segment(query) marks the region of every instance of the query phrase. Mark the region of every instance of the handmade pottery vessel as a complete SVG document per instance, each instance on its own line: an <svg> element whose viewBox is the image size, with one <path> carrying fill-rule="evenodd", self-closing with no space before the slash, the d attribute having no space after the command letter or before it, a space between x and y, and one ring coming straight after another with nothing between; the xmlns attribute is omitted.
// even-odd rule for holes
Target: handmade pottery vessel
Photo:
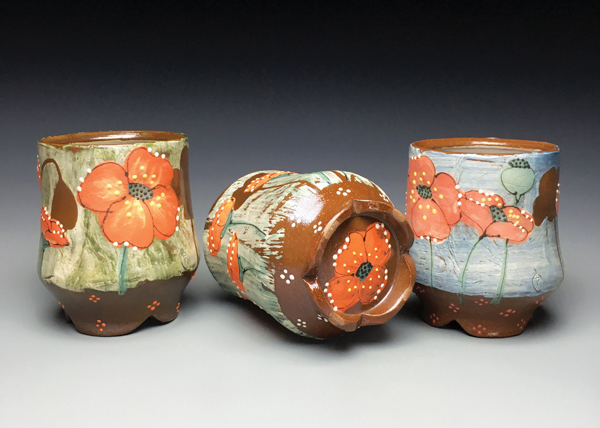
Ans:
<svg viewBox="0 0 600 428"><path fill-rule="evenodd" d="M40 279L57 299L67 317L80 332L91 335L110 336L128 334L150 316L167 323L177 316L181 294L195 272L199 262L199 251L195 232L189 186L187 136L178 133L147 131L91 132L43 138L38 144L38 177L42 193L41 238L38 267Z"/></svg>
<svg viewBox="0 0 600 428"><path fill-rule="evenodd" d="M457 138L419 141L411 144L407 190L407 216L415 236L415 246L410 250L418 270L415 292L423 304L422 318L432 326L443 326L454 320L469 334L481 337L506 337L521 333L535 311L562 282L563 268L558 241L559 148L555 145L541 142L487 138Z"/></svg>
<svg viewBox="0 0 600 428"><path fill-rule="evenodd" d="M415 268L408 251L414 238L403 215L395 209L383 191L371 181L352 173L335 171L301 174L279 171L262 171L249 174L236 181L220 196L211 209L204 229L204 249L207 265L218 283L226 290L253 302L290 330L300 335L316 338L325 338L356 330L359 326L384 323L397 313L410 294L415 281Z"/></svg>

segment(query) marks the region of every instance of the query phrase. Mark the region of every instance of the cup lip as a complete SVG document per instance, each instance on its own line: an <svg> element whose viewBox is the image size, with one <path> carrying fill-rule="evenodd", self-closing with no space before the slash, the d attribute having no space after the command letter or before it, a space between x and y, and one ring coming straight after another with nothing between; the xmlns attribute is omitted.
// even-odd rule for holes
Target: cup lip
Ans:
<svg viewBox="0 0 600 428"><path fill-rule="evenodd" d="M411 146L424 151L437 151L450 154L466 154L484 156L496 156L520 154L552 153L559 152L559 147L553 143L529 140L509 139L490 137L466 137L464 138L447 138L420 140L412 143ZM477 153L476 150L467 150L461 151L460 147L476 147L499 148L506 149L501 153ZM514 153L511 153L510 149L515 149ZM453 150L446 150L449 148L453 148Z"/></svg>
<svg viewBox="0 0 600 428"><path fill-rule="evenodd" d="M94 146L103 145L106 141L111 141L111 145L125 145L133 143L137 141L169 141L186 139L186 134L166 131L134 130L129 131L125 130L120 131L109 131L87 132L76 133L45 137L39 141L39 143L56 147L61 147L69 145L86 146ZM115 141L122 141L115 143Z"/></svg>

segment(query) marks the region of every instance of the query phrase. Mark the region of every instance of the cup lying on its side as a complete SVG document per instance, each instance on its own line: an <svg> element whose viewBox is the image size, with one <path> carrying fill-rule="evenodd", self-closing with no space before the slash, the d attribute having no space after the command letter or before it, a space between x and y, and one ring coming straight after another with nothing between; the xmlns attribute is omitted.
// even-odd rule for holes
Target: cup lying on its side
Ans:
<svg viewBox="0 0 600 428"><path fill-rule="evenodd" d="M217 281L225 290L253 302L290 330L300 335L316 338L326 338L353 331L362 326L384 323L397 313L410 295L415 281L415 266L408 252L413 242L413 235L403 215L395 208L382 190L372 182L354 173L337 171L297 174L285 171L262 171L249 174L239 179L223 192L210 210L204 230L204 249L207 265Z"/></svg>

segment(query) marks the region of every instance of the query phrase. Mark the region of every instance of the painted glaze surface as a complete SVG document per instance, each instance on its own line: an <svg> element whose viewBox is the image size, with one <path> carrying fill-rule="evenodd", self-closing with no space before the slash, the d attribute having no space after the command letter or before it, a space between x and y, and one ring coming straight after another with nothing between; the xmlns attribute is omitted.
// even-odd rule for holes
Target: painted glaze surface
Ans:
<svg viewBox="0 0 600 428"><path fill-rule="evenodd" d="M235 182L216 201L208 216L203 237L206 263L217 282L226 290L255 303L288 329L300 335L322 338L337 335L370 323L379 323L390 318L406 300L414 282L414 267L407 252L413 239L407 224L402 228L403 216L393 208L384 192L372 182L355 174L337 171L302 174L280 171L262 171L246 175ZM367 215L343 214L353 210L355 201L370 201L374 204ZM387 307L367 322L363 312L375 313L380 304ZM400 221L378 211L379 207L397 212ZM398 284L395 291L390 291L394 282Z"/></svg>
<svg viewBox="0 0 600 428"><path fill-rule="evenodd" d="M113 162L117 165L123 165L128 155L137 148L154 153L165 154L165 168L179 173L181 153L187 143L176 144L168 141L158 141L139 144L125 144L106 146L95 146L76 151L39 144L39 162L41 170L42 204L46 215L64 225L69 223L64 235L69 243L59 248L44 248L40 261L40 273L42 278L62 288L78 291L88 288L103 291L116 291L118 286L117 267L120 250L127 239L125 228L147 227L151 219L139 218L137 222L130 221L126 211L121 217L122 224L117 218L115 228L122 230L113 233L114 240L107 239L103 226L107 211L121 208L121 204L111 208L103 207L103 211L87 209L83 206L79 197L81 188L97 166L105 162ZM168 186L163 187L174 200L170 202L174 207L169 214L172 218L165 232L170 234L167 239L162 239L153 232L151 238L144 237L138 241L144 248L137 248L134 241L128 250L127 276L124 280L127 288L133 288L145 279L165 279L197 269L198 261L192 219L185 216L184 205L180 204L169 179ZM135 203L141 200L134 198L122 199L128 194L128 182L118 185L118 177L111 183L100 177L104 187L112 185L111 192L122 192L107 203L108 207L123 199L123 209L127 202ZM160 204L156 199L163 192L159 189L148 203ZM128 174L131 182L136 172L123 169L124 175ZM73 212L56 213L67 204ZM63 188L60 200L56 194L57 187Z"/></svg>
<svg viewBox="0 0 600 428"><path fill-rule="evenodd" d="M70 299L76 304L87 304L100 320L99 311L106 310L102 317L113 320L115 307L122 306L121 310L137 312L130 298L122 298L128 305L114 304L130 290L139 287L160 290L159 294L168 296L170 280L176 282L176 301L200 262L190 202L187 165L188 147L187 138L181 134L163 133L172 139L152 140L153 133L130 141L126 133L115 133L123 139L85 141L84 137L97 135L93 133L43 139L38 145L38 176L42 195L41 230L38 272L41 280L55 295L60 294L61 305L67 313L76 312L84 318L85 310L65 307L63 302ZM168 308L149 293L140 304L141 308L128 325L139 324L148 316L167 311L171 320L176 316L178 300ZM86 329L88 334L125 333L121 327L112 325L100 332L80 325L85 321L73 319L79 330ZM136 295L145 295L143 290Z"/></svg>
<svg viewBox="0 0 600 428"><path fill-rule="evenodd" d="M516 298L528 298L533 308L542 303L546 295L562 284L563 268L558 241L558 227L557 223L559 184L559 149L549 151L545 145L542 150L511 148L479 150L477 146L444 148L444 140L432 140L434 144L439 141L443 148L419 148L417 143L411 145L407 189L407 217L415 234L415 243L411 250L417 269L417 294L432 301L446 296L444 309L457 314L468 304L490 305L492 313L503 302L503 310L498 310L496 315L503 317L513 312ZM528 320L519 319L521 328Z"/></svg>

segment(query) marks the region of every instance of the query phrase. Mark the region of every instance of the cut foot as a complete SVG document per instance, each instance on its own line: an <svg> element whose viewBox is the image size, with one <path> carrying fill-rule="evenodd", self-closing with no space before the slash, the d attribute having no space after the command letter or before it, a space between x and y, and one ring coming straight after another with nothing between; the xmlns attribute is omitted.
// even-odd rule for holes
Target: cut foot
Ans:
<svg viewBox="0 0 600 428"><path fill-rule="evenodd" d="M420 317L428 324L437 327L442 327L453 321L457 322L465 332L472 336L494 338L515 336L521 333L532 317L534 312L546 299L549 293L537 296L513 298L502 298L497 306L491 303L492 298L483 296L474 296L464 295L461 302L457 294L435 289L435 295L430 287L417 283L413 289L422 305Z"/></svg>

